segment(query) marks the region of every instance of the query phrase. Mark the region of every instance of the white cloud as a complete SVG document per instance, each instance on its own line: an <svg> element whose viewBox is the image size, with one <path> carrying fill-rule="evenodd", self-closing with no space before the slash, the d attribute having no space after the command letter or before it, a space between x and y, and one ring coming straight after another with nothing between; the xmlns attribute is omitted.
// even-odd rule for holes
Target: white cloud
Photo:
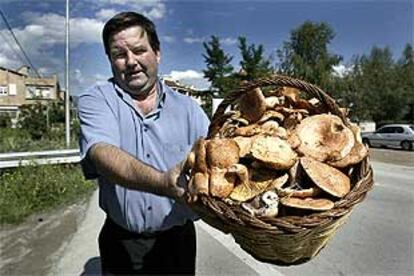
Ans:
<svg viewBox="0 0 414 276"><path fill-rule="evenodd" d="M220 43L223 45L232 46L230 45L235 45L237 43L237 39L236 38L228 37L227 38L221 39L220 38Z"/></svg>
<svg viewBox="0 0 414 276"><path fill-rule="evenodd" d="M13 30L20 42L24 45L30 45L30 48L34 47L36 49L43 47L49 47L54 45L57 43L63 43L64 39L65 29L65 18L60 15L51 13L43 14L30 12L28 13L24 13L23 17L28 23L27 25L21 28L14 28Z"/></svg>
<svg viewBox="0 0 414 276"><path fill-rule="evenodd" d="M126 0L103 0L99 1L89 1L98 7L95 18L75 17L70 17L70 42L72 49L82 43L101 43L101 34L104 22L121 10L126 8L141 12L152 18L162 18L166 11L165 4L157 0L152 1ZM30 52L30 56L38 56L39 52L49 49L56 45L63 45L65 42L65 16L55 13L24 12L22 15L22 21L27 23L25 26L13 29L17 37L25 49ZM172 37L166 37L166 42L174 41Z"/></svg>
<svg viewBox="0 0 414 276"><path fill-rule="evenodd" d="M0 48L0 66L1 66L12 69L17 69L17 67L21 65L21 61L22 57L23 56L15 43L13 39L7 30L3 29L4 30L0 30L0 37L2 40L2 45ZM20 53L19 55L15 53Z"/></svg>
<svg viewBox="0 0 414 276"><path fill-rule="evenodd" d="M194 79L203 78L203 73L198 72L194 70L179 71L173 70L172 70L169 75L171 76L171 78L178 80L186 78L192 78Z"/></svg>
<svg viewBox="0 0 414 276"><path fill-rule="evenodd" d="M77 80L83 80L83 75L80 69L75 69L74 71L74 75Z"/></svg>
<svg viewBox="0 0 414 276"><path fill-rule="evenodd" d="M75 18L70 20L70 30L71 28L70 37L70 42L76 45L83 42L86 43L101 43L101 34L103 27L104 23L95 19L83 18Z"/></svg>
<svg viewBox="0 0 414 276"><path fill-rule="evenodd" d="M10 51L4 50L2 49L0 52L0 64L3 68L4 67L11 69L17 69L17 67L21 65L21 63L19 59L12 53Z"/></svg>
<svg viewBox="0 0 414 276"><path fill-rule="evenodd" d="M353 69L350 67L348 67L343 64L339 64L332 67L333 71L334 71L333 74L339 77L343 77L347 75Z"/></svg>
<svg viewBox="0 0 414 276"><path fill-rule="evenodd" d="M207 41L207 38L205 37L198 37L188 36L183 39L183 41L189 44L200 43ZM219 38L221 45L231 46L236 44L238 39L230 37L225 37L227 38Z"/></svg>
<svg viewBox="0 0 414 276"><path fill-rule="evenodd" d="M96 14L98 19L104 20L108 19L116 13L127 10L132 10L143 14L151 19L158 19L163 18L166 13L166 7L164 3L160 0L102 0L98 1L94 0L88 0L89 6L90 8L98 10ZM85 5L84 1L83 3L79 3L79 5ZM115 11L116 12L111 15L111 11Z"/></svg>
<svg viewBox="0 0 414 276"><path fill-rule="evenodd" d="M114 9L102 9L97 12L96 13L95 15L98 20L105 21L109 20L111 17L118 13L118 11Z"/></svg>
<svg viewBox="0 0 414 276"><path fill-rule="evenodd" d="M166 12L166 8L164 4L160 3L157 3L155 6L150 8L148 12L144 12L149 18L154 19L158 19L163 18Z"/></svg>
<svg viewBox="0 0 414 276"><path fill-rule="evenodd" d="M15 34L22 43L22 44L37 48L50 47L59 44L65 44L65 33L66 29L65 22L65 17L61 15L52 13L42 14L30 12L25 14L25 17L29 24L20 29L14 29ZM96 19L86 18L70 18L69 24L70 32L70 42L72 47L75 47L81 43L100 43L101 39L101 31L103 27L103 22Z"/></svg>
<svg viewBox="0 0 414 276"><path fill-rule="evenodd" d="M201 43L205 41L205 38L203 37L198 37L200 38L194 37L186 37L182 40L185 42L191 44L197 43Z"/></svg>
<svg viewBox="0 0 414 276"><path fill-rule="evenodd" d="M52 38L46 36L44 27L35 25L30 25L22 29L14 29L14 32L25 52L35 67L42 66L46 68L57 68L55 67L62 63L55 57L44 53L50 47L46 45ZM16 69L23 65L30 65L19 48L9 32L4 29L0 31L0 36L4 42L2 47L0 47L0 65L12 69Z"/></svg>
<svg viewBox="0 0 414 276"><path fill-rule="evenodd" d="M50 76L48 75L56 74L56 72L51 70L51 68L47 67L41 67L37 69L40 74L44 76Z"/></svg>
<svg viewBox="0 0 414 276"><path fill-rule="evenodd" d="M63 71L63 65L62 56L53 55L52 51L58 49L56 46L63 50L65 39L65 20L64 16L58 14L50 13L43 14L31 12L27 12L22 15L23 20L28 23L24 26L12 29L15 35L29 58L40 74L45 75ZM81 43L100 43L101 40L100 35L103 23L95 19L83 18L72 18L70 22L70 44L73 49ZM23 65L31 65L25 59L21 51L8 31L3 29L0 37L3 41L7 39L8 43L4 43L0 50L0 64L5 67L12 69L16 69Z"/></svg>
<svg viewBox="0 0 414 276"><path fill-rule="evenodd" d="M168 43L171 43L176 41L175 37L166 35L162 36L161 35L161 40L162 40Z"/></svg>
<svg viewBox="0 0 414 276"><path fill-rule="evenodd" d="M76 89L72 89L72 93L75 95L80 91L89 87L96 85L101 85L106 83L109 77L99 73L91 74L84 73L81 69L77 68L72 71L71 72L71 83L72 87L76 87Z"/></svg>
<svg viewBox="0 0 414 276"><path fill-rule="evenodd" d="M186 85L193 86L194 88L203 90L207 89L210 85L210 83L203 77L203 73L194 70L190 70L180 71L173 70L166 76L181 83Z"/></svg>
<svg viewBox="0 0 414 276"><path fill-rule="evenodd" d="M94 74L92 77L92 79L94 79L95 84L99 85L103 85L103 84L107 83L107 81L109 77L101 74Z"/></svg>

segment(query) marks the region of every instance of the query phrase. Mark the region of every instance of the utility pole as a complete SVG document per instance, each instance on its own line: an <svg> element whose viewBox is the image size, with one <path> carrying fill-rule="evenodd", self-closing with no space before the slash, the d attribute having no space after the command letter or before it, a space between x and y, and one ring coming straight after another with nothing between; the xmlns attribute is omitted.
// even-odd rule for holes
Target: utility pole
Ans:
<svg viewBox="0 0 414 276"><path fill-rule="evenodd" d="M66 51L65 58L65 84L66 88L65 95L65 132L66 144L66 148L70 148L70 99L69 78L69 0L66 0L66 34L65 53Z"/></svg>

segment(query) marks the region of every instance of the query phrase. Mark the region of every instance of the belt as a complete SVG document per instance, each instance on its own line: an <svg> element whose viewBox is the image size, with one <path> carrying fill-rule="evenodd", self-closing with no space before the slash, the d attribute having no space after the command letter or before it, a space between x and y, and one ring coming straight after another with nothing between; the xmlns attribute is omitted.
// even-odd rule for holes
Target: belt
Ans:
<svg viewBox="0 0 414 276"><path fill-rule="evenodd" d="M108 228L112 233L116 235L121 236L124 238L155 238L165 233L171 232L179 230L184 227L185 227L190 223L192 223L192 221L188 221L183 225L174 226L171 228L163 231L143 232L136 232L130 231L119 225L115 222L108 216L107 217L104 226Z"/></svg>

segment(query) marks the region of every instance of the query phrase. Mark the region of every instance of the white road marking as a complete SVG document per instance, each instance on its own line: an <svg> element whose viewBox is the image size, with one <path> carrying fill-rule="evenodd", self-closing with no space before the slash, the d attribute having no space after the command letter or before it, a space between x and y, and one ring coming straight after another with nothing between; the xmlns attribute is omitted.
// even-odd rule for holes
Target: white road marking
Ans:
<svg viewBox="0 0 414 276"><path fill-rule="evenodd" d="M234 239L230 235L226 235L212 227L200 220L195 224L207 232L213 238L219 242L237 257L244 263L246 264L260 275L268 275L283 276L284 274L274 268L274 266L266 263L263 263L254 259L254 258L240 248L240 246L234 242Z"/></svg>

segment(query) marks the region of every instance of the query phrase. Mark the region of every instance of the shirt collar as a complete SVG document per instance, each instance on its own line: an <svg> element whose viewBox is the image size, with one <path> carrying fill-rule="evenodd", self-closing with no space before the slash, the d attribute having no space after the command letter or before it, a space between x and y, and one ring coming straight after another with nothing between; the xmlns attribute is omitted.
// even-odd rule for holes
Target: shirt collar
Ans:
<svg viewBox="0 0 414 276"><path fill-rule="evenodd" d="M165 102L166 94L165 87L164 83L159 80L157 82L157 104L158 108L162 108L164 106Z"/></svg>
<svg viewBox="0 0 414 276"><path fill-rule="evenodd" d="M147 115L150 117L156 113L158 113L165 103L166 93L167 89L165 86L165 84L158 79L156 84L157 86L157 98L156 103L157 109ZM129 93L125 92L125 90L120 87L115 81L114 78L111 78L107 81L111 82L114 88L118 95L132 107L135 109L135 105L133 103L133 99ZM138 113L141 113L138 111L137 109Z"/></svg>

